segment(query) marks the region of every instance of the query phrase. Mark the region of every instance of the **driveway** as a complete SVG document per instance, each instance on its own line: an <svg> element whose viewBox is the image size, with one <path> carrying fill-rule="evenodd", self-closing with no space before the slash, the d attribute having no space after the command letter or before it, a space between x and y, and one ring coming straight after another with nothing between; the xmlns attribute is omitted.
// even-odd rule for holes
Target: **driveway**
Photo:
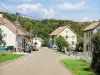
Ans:
<svg viewBox="0 0 100 75"><path fill-rule="evenodd" d="M0 75L71 75L71 74L60 62L60 54L54 51L50 50L46 48L41 48L40 50L32 53L28 56L24 58L13 62L6 65L2 67L0 67Z"/></svg>

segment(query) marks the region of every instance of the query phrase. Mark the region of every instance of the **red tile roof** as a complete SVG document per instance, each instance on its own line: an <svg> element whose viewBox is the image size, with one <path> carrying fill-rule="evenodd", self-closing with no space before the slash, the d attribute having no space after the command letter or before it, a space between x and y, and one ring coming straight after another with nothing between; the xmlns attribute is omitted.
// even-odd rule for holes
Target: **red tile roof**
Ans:
<svg viewBox="0 0 100 75"><path fill-rule="evenodd" d="M57 35L67 27L68 26L62 26L60 27L59 27L50 34L51 35L55 35L56 36Z"/></svg>
<svg viewBox="0 0 100 75"><path fill-rule="evenodd" d="M84 29L84 31L86 31L94 29L100 25L100 23L98 22L93 22L93 23L89 25L89 26Z"/></svg>
<svg viewBox="0 0 100 75"><path fill-rule="evenodd" d="M14 24L5 18L0 18L0 24L5 24L14 32L16 32L16 27L13 25Z"/></svg>
<svg viewBox="0 0 100 75"><path fill-rule="evenodd" d="M17 32L16 31L18 30L18 35L28 36L28 33L19 25L20 26L16 26L16 25L5 18L0 18L0 24L6 25L9 29L10 28L16 35Z"/></svg>

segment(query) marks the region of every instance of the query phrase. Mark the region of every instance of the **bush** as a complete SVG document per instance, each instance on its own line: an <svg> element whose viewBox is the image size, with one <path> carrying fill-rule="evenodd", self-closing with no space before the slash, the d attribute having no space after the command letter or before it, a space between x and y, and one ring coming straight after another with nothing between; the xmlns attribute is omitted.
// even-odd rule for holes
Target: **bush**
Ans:
<svg viewBox="0 0 100 75"><path fill-rule="evenodd" d="M4 56L8 54L4 52L0 52L0 56Z"/></svg>
<svg viewBox="0 0 100 75"><path fill-rule="evenodd" d="M56 38L56 43L59 49L60 52L64 47L68 47L69 45L67 41L65 41L64 37L60 36Z"/></svg>
<svg viewBox="0 0 100 75"><path fill-rule="evenodd" d="M98 30L98 32L94 34L92 39L93 47L93 54L92 59L91 68L95 70L96 72L100 72L100 30Z"/></svg>
<svg viewBox="0 0 100 75"><path fill-rule="evenodd" d="M76 46L76 50L79 52L83 52L83 38L82 38L80 39L79 39Z"/></svg>

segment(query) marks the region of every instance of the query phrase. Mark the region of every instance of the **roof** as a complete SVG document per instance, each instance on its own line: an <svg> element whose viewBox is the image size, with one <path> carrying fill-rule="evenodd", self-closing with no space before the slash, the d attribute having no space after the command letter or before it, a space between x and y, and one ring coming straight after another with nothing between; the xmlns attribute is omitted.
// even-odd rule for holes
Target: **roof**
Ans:
<svg viewBox="0 0 100 75"><path fill-rule="evenodd" d="M64 26L59 27L50 34L50 35L54 35L55 36L62 32L64 29L69 28L73 33L77 35L68 25Z"/></svg>
<svg viewBox="0 0 100 75"><path fill-rule="evenodd" d="M28 32L27 32L19 25L16 26L18 31L18 35L28 36L29 35Z"/></svg>
<svg viewBox="0 0 100 75"><path fill-rule="evenodd" d="M87 31L92 30L99 26L100 24L99 22L93 22L93 23L89 25L89 26L84 29L84 31Z"/></svg>
<svg viewBox="0 0 100 75"><path fill-rule="evenodd" d="M66 26L62 26L60 27L59 27L50 34L51 35L57 35L66 28Z"/></svg>
<svg viewBox="0 0 100 75"><path fill-rule="evenodd" d="M17 30L18 31L18 35L29 36L27 32L19 25L15 25L15 23L13 23L7 19L5 18L0 18L0 24L3 24L7 26L10 30L16 34L17 34Z"/></svg>

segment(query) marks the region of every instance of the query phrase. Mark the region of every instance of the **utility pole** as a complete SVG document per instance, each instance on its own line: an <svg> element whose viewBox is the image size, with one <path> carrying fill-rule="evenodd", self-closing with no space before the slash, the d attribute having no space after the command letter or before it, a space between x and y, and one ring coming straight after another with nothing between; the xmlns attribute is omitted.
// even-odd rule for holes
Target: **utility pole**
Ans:
<svg viewBox="0 0 100 75"><path fill-rule="evenodd" d="M16 12L16 17L17 15L16 22L16 52L18 52L18 30L17 25L19 25L18 19L19 17L19 13Z"/></svg>

